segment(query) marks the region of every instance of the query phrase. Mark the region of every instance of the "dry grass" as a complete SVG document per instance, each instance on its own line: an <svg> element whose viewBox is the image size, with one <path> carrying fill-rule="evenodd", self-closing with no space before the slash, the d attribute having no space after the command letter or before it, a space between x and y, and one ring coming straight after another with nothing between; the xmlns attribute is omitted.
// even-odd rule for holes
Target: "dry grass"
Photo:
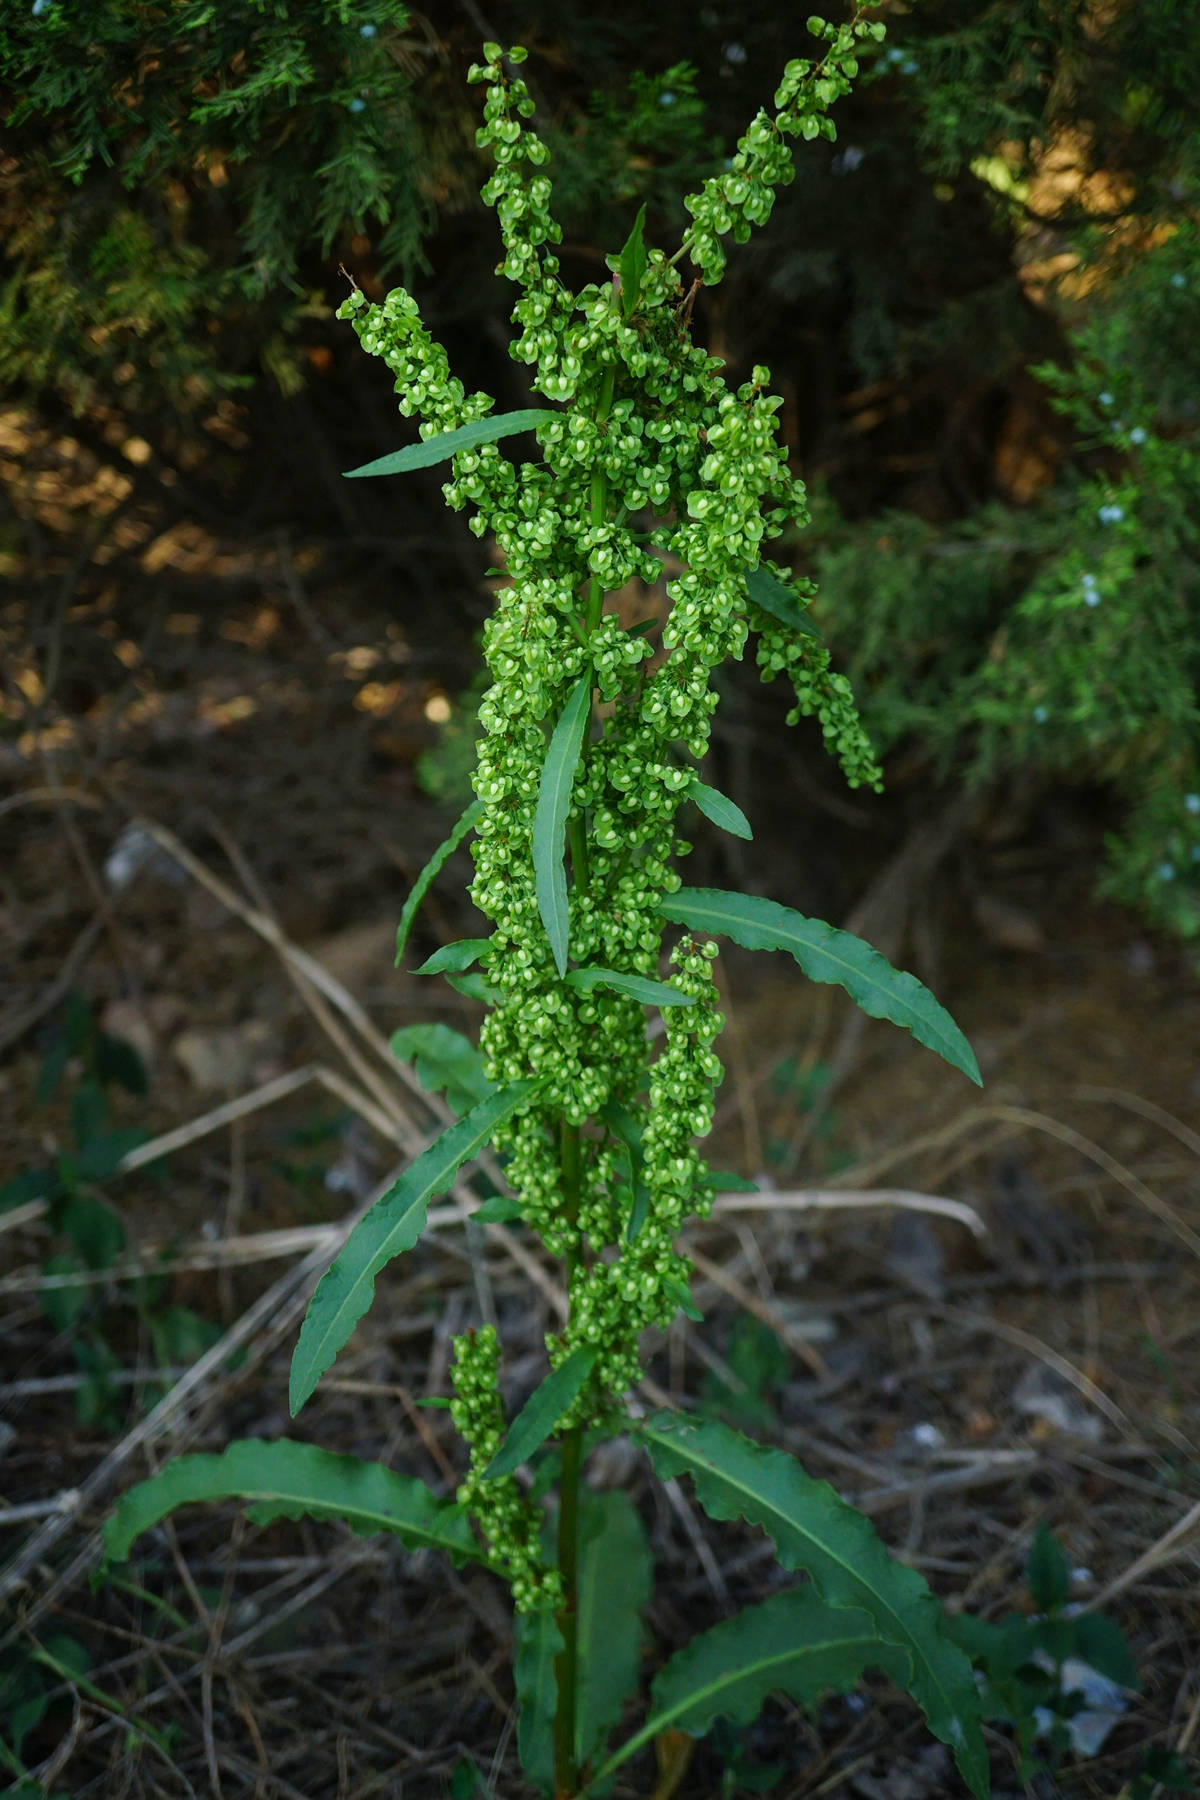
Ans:
<svg viewBox="0 0 1200 1800"><path fill-rule="evenodd" d="M278 534L163 563L166 522L126 504L123 590L69 551L71 452L23 503L54 554L21 560L4 630L22 712L3 748L3 989L0 1175L39 1163L68 1134L63 1099L34 1107L36 1073L66 991L81 988L113 1029L141 1035L153 1086L135 1116L157 1136L107 1188L129 1231L124 1261L96 1278L102 1289L170 1258L169 1296L220 1323L221 1341L185 1370L157 1371L135 1310L116 1308L118 1429L78 1423L80 1372L38 1304L49 1222L37 1202L0 1218L4 1643L12 1653L66 1631L87 1646L87 1679L63 1682L24 1754L48 1794L325 1800L442 1796L469 1754L496 1796L518 1796L507 1606L494 1581L313 1523L250 1529L232 1512L190 1512L143 1542L125 1583L89 1591L99 1525L117 1492L173 1453L286 1431L286 1362L309 1289L346 1228L445 1113L387 1053L388 1030L436 1010L460 1024L470 1009L389 968L378 946L440 824L412 784L412 756L429 738L430 667L362 601L361 570L334 579L309 545L280 559ZM1065 1764L1037 1793L1117 1795L1150 1744L1189 1748L1197 1729L1200 1142L1196 1067L1200 990L1175 950L1085 902L1086 872L1031 847L1026 861L973 847L977 880L1039 919L1043 948L1017 954L960 927L942 933L939 989L976 1043L988 1082L982 1099L899 1034L871 1024L841 1059L846 1017L786 968L734 955L726 964L730 1071L713 1160L764 1180L762 1200L731 1196L689 1237L705 1319L648 1344L645 1403L693 1406L721 1384L735 1413L748 1402L729 1360L744 1316L766 1323L789 1352L769 1432L859 1505L950 1604L991 1616L1021 1602L1023 1558L1038 1522L1053 1528L1080 1574L1078 1599L1110 1610L1135 1646L1145 1686L1097 1758ZM302 1437L383 1460L447 1490L458 1462L448 1418L415 1402L445 1389L450 1335L483 1315L501 1322L511 1404L539 1378L542 1337L562 1311L558 1273L518 1231L466 1226L471 1177L435 1212L429 1237L384 1279L375 1309L294 1429ZM812 1717L774 1705L749 1740L755 1757L785 1766L779 1795L915 1799L957 1790L908 1703L875 1685L867 1705L832 1701ZM630 1489L652 1534L660 1580L649 1620L658 1655L772 1584L770 1554L754 1534L710 1526L681 1489L653 1486L637 1453L614 1445L595 1456L592 1478ZM116 653L138 692L73 687L71 643L128 644L162 570L161 618L194 619L168 658ZM167 855L118 889L104 863L133 816ZM680 1800L723 1793L718 1755L705 1745L678 1771ZM184 1034L206 1032L226 1059L227 1087L202 1090ZM58 689L45 682L45 620L62 592ZM617 1795L666 1795L671 1777L636 1764ZM1019 1793L1005 1737L995 1735L997 1791ZM456 936L460 910L444 899L428 930ZM334 1115L328 1136L305 1147L293 1135ZM812 1077L833 1068L840 1081L823 1107ZM138 544L158 544L158 563L138 571ZM143 1170L166 1147L168 1182Z"/></svg>

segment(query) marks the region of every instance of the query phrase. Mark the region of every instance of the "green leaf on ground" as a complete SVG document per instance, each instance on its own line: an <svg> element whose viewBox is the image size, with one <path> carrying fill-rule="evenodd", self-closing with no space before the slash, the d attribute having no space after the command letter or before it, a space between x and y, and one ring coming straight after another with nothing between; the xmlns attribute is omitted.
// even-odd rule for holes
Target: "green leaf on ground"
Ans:
<svg viewBox="0 0 1200 1800"><path fill-rule="evenodd" d="M554 409L530 408L487 417L407 447L344 473L343 479L391 475L434 465L447 460L459 452L476 448L535 428L563 415Z"/></svg>
<svg viewBox="0 0 1200 1800"><path fill-rule="evenodd" d="M806 1570L827 1606L860 1608L869 1614L880 1639L906 1652L911 1666L902 1684L919 1703L934 1734L951 1747L961 1773L975 1796L988 1795L988 1762L980 1728L980 1702L969 1660L951 1639L938 1603L919 1572L892 1559L867 1519L840 1499L832 1487L811 1477L795 1459L778 1450L764 1448L717 1421L696 1422L677 1415L658 1414L637 1428L661 1478L690 1474L699 1502L714 1520L742 1518L766 1531L784 1568Z"/></svg>
<svg viewBox="0 0 1200 1800"><path fill-rule="evenodd" d="M125 1561L136 1538L183 1505L237 1499L248 1505L250 1521L261 1526L280 1518L338 1518L358 1534L392 1533L410 1549L431 1548L443 1550L458 1562L479 1555L466 1518L452 1502L437 1498L422 1482L377 1464L325 1451L313 1445L282 1439L273 1441L244 1440L233 1443L220 1455L181 1456L124 1494L103 1527L104 1567Z"/></svg>
<svg viewBox="0 0 1200 1800"><path fill-rule="evenodd" d="M442 868L477 823L483 812L483 803L477 799L467 806L447 837L436 849L417 878L402 910L397 932L395 966L399 966L418 910L425 895Z"/></svg>
<svg viewBox="0 0 1200 1800"><path fill-rule="evenodd" d="M551 1434L582 1388L593 1368L599 1352L594 1346L577 1348L542 1381L516 1417L501 1446L484 1471L484 1479L497 1479L511 1474L534 1453Z"/></svg>
<svg viewBox="0 0 1200 1800"><path fill-rule="evenodd" d="M983 1083L972 1047L950 1015L914 975L894 969L879 952L859 938L765 898L712 889L683 888L659 901L661 915L694 931L724 934L748 949L785 950L812 980L842 986L866 1013L901 1026L981 1087Z"/></svg>
<svg viewBox="0 0 1200 1800"><path fill-rule="evenodd" d="M569 811L571 790L582 747L591 705L592 678L590 673L579 681L567 699L552 736L542 773L533 829L533 857L539 910L560 977L566 972L568 941L568 913L564 832Z"/></svg>
<svg viewBox="0 0 1200 1800"><path fill-rule="evenodd" d="M420 1154L395 1184L356 1225L340 1253L319 1282L307 1311L292 1360L288 1403L293 1416L308 1399L372 1302L377 1275L394 1257L412 1247L424 1226L429 1199L449 1188L458 1169L488 1142L497 1124L513 1114L537 1084L527 1081L508 1085L481 1102Z"/></svg>

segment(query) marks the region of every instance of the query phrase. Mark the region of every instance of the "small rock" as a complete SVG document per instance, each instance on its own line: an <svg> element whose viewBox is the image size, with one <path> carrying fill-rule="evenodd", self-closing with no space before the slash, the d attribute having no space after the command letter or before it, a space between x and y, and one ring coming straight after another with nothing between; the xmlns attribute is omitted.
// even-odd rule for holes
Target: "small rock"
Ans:
<svg viewBox="0 0 1200 1800"><path fill-rule="evenodd" d="M1092 1443L1100 1442L1105 1432L1100 1417L1088 1407L1075 1388L1053 1370L1040 1364L1030 1368L1018 1384L1013 1397L1016 1409L1053 1430Z"/></svg>
<svg viewBox="0 0 1200 1800"><path fill-rule="evenodd" d="M195 1087L201 1091L231 1093L241 1092L267 1078L275 1071L267 1066L273 1033L263 1021L250 1020L236 1026L188 1029L179 1035L172 1046L173 1055Z"/></svg>

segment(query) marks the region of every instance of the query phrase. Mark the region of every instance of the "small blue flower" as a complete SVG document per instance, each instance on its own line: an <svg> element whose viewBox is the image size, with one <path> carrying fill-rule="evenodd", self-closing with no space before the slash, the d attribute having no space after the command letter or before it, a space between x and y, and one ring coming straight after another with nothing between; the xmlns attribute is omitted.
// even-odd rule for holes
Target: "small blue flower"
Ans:
<svg viewBox="0 0 1200 1800"><path fill-rule="evenodd" d="M1034 721L1040 724L1045 723L1049 717L1048 709L1045 706L1039 705L1033 709L1033 717Z"/></svg>
<svg viewBox="0 0 1200 1800"><path fill-rule="evenodd" d="M348 107L349 111L356 114L364 111L367 103L361 98L354 98L349 102Z"/></svg>
<svg viewBox="0 0 1200 1800"><path fill-rule="evenodd" d="M742 44L734 42L725 46L724 51L725 60L734 65L740 65L745 63L747 59L747 51Z"/></svg>
<svg viewBox="0 0 1200 1800"><path fill-rule="evenodd" d="M359 35L366 40L375 37L377 33L377 27L371 23L367 23L360 27Z"/></svg>
<svg viewBox="0 0 1200 1800"><path fill-rule="evenodd" d="M907 76L911 76L918 72L918 63L914 60L910 58L900 64L900 74Z"/></svg>
<svg viewBox="0 0 1200 1800"><path fill-rule="evenodd" d="M1187 812L1194 815L1200 814L1200 794L1194 793L1188 793L1184 798L1184 806Z"/></svg>
<svg viewBox="0 0 1200 1800"><path fill-rule="evenodd" d="M31 11L33 17L41 17L45 12L49 10L50 0L33 0Z"/></svg>
<svg viewBox="0 0 1200 1800"><path fill-rule="evenodd" d="M1098 404L1104 407L1110 407L1113 403L1113 396L1110 392L1104 391L1097 396Z"/></svg>
<svg viewBox="0 0 1200 1800"><path fill-rule="evenodd" d="M1097 516L1102 523L1108 524L1119 523L1125 518L1124 509L1116 504L1099 507Z"/></svg>
<svg viewBox="0 0 1200 1800"><path fill-rule="evenodd" d="M1185 276L1181 273L1175 273L1170 278L1172 286L1178 289L1183 289L1187 285Z"/></svg>
<svg viewBox="0 0 1200 1800"><path fill-rule="evenodd" d="M1176 874L1175 865L1168 861L1165 861L1158 866L1156 873L1159 880L1163 882L1168 882L1174 879Z"/></svg>
<svg viewBox="0 0 1200 1800"><path fill-rule="evenodd" d="M673 106L676 102L676 96L674 92L668 90L660 94L659 101L660 106L667 107Z"/></svg>
<svg viewBox="0 0 1200 1800"><path fill-rule="evenodd" d="M1194 845L1191 851L1191 858L1192 862L1200 864L1200 845Z"/></svg>
<svg viewBox="0 0 1200 1800"><path fill-rule="evenodd" d="M1129 434L1131 444L1138 445L1145 443L1147 434L1144 428L1139 426L1133 428Z"/></svg>

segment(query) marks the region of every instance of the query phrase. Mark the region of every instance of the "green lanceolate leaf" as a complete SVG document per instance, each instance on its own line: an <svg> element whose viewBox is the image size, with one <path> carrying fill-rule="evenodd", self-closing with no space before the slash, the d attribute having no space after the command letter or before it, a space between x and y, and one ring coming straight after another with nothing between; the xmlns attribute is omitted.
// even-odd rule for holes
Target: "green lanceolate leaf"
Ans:
<svg viewBox="0 0 1200 1800"><path fill-rule="evenodd" d="M448 836L434 852L418 877L402 910L397 932L395 965L399 967L416 914L425 895L445 863L474 827L482 815L484 805L477 799L467 807Z"/></svg>
<svg viewBox="0 0 1200 1800"><path fill-rule="evenodd" d="M444 1550L458 1562L478 1554L466 1517L450 1502L436 1498L422 1482L377 1464L327 1452L313 1445L282 1439L270 1442L250 1440L232 1443L221 1455L184 1456L168 1463L162 1472L130 1489L120 1500L103 1528L105 1566L126 1560L137 1537L184 1504L238 1499L248 1505L251 1522L262 1525L279 1518L339 1518L360 1534L392 1533L411 1549L431 1547Z"/></svg>
<svg viewBox="0 0 1200 1800"><path fill-rule="evenodd" d="M724 1171L709 1171L705 1181L714 1193L730 1192L735 1193L756 1193L760 1191L757 1183L736 1173Z"/></svg>
<svg viewBox="0 0 1200 1800"><path fill-rule="evenodd" d="M491 938L462 939L444 946L429 957L414 973L420 975L432 975L448 972L459 973L469 968L487 952L491 942Z"/></svg>
<svg viewBox="0 0 1200 1800"><path fill-rule="evenodd" d="M597 1359L598 1349L589 1346L576 1349L535 1390L512 1424L503 1443L484 1472L485 1479L495 1479L511 1474L536 1451L551 1434L584 1385Z"/></svg>
<svg viewBox="0 0 1200 1800"><path fill-rule="evenodd" d="M360 1221L318 1285L306 1313L292 1361L288 1400L293 1416L308 1399L372 1302L377 1275L395 1256L412 1247L424 1226L428 1200L450 1187L458 1168L488 1142L496 1126L515 1112L537 1084L525 1080L498 1090L471 1110L419 1156L392 1187Z"/></svg>
<svg viewBox="0 0 1200 1800"><path fill-rule="evenodd" d="M664 1291L675 1300L677 1306L687 1317L695 1322L703 1322L704 1315L695 1302L688 1284L683 1280L673 1277L668 1277L663 1280Z"/></svg>
<svg viewBox="0 0 1200 1800"><path fill-rule="evenodd" d="M644 1225L649 1212L650 1194L644 1176L641 1127L632 1113L618 1102L610 1100L603 1109L602 1116L628 1151L630 1186L633 1198L626 1229L626 1242L632 1244Z"/></svg>
<svg viewBox="0 0 1200 1800"><path fill-rule="evenodd" d="M392 1035L389 1048L399 1060L412 1063L419 1082L430 1093L444 1092L451 1107L460 1113L479 1103L495 1091L485 1072L485 1059L481 1051L461 1033L439 1022L404 1027Z"/></svg>
<svg viewBox="0 0 1200 1800"><path fill-rule="evenodd" d="M908 1678L908 1659L903 1651L881 1641L868 1614L860 1610L825 1606L810 1585L779 1594L698 1635L669 1660L652 1683L649 1715L643 1725L596 1774L599 1782L664 1731L676 1730L696 1738L705 1735L721 1717L740 1730L754 1722L769 1694L780 1691L799 1704L808 1705L830 1691L844 1693L853 1688L867 1667L881 1667L902 1687Z"/></svg>
<svg viewBox="0 0 1200 1800"><path fill-rule="evenodd" d="M644 204L640 209L631 232L620 253L617 266L621 284L621 300L623 315L627 321L631 317L639 302L647 265L647 259L643 237L646 209Z"/></svg>
<svg viewBox="0 0 1200 1800"><path fill-rule="evenodd" d="M550 1795L554 1786L554 1743L553 1730L557 1699L555 1662L565 1646L553 1612L540 1611L517 1616L516 1627L516 1651L514 1663L514 1681L519 1709L518 1750L522 1768L529 1781L544 1795Z"/></svg>
<svg viewBox="0 0 1200 1800"><path fill-rule="evenodd" d="M661 1478L690 1474L699 1503L715 1519L743 1518L766 1531L784 1568L807 1570L826 1606L859 1608L869 1614L879 1639L907 1653L910 1665L902 1684L921 1705L932 1732L952 1748L958 1766L973 1794L985 1797L989 1790L987 1757L979 1724L980 1706L970 1661L950 1638L938 1603L920 1574L892 1559L867 1519L840 1499L832 1487L809 1476L796 1460L780 1451L764 1448L717 1421L696 1422L673 1414L659 1414L638 1428Z"/></svg>
<svg viewBox="0 0 1200 1800"><path fill-rule="evenodd" d="M521 1203L512 1196L494 1195L473 1211L470 1216L473 1222L483 1225L512 1223L521 1219L523 1215Z"/></svg>
<svg viewBox="0 0 1200 1800"><path fill-rule="evenodd" d="M689 785L686 793L704 815L720 828L744 840L752 840L753 832L748 820L740 808L720 791L694 779Z"/></svg>
<svg viewBox="0 0 1200 1800"><path fill-rule="evenodd" d="M711 889L683 888L659 901L661 915L695 931L726 935L745 948L788 951L811 980L841 985L869 1016L888 1020L910 1031L914 1037L982 1087L982 1080L972 1046L946 1010L912 974L895 970L880 953L857 937L764 898Z"/></svg>
<svg viewBox="0 0 1200 1800"><path fill-rule="evenodd" d="M696 997L685 993L671 984L631 974L599 968L570 969L565 976L566 983L580 991L590 992L598 987L605 987L622 993L644 1004L662 1007L692 1005Z"/></svg>
<svg viewBox="0 0 1200 1800"><path fill-rule="evenodd" d="M578 1680L576 1753L581 1765L600 1752L630 1699L637 1693L644 1632L641 1610L649 1604L652 1591L652 1560L642 1520L627 1494L616 1490L584 1495L580 1515L578 1608Z"/></svg>
<svg viewBox="0 0 1200 1800"><path fill-rule="evenodd" d="M581 750L591 702L591 675L587 675L573 688L553 733L542 772L533 831L533 855L539 912L551 945L559 975L565 975L568 943L568 911L566 878L564 864L564 832L569 809L571 789Z"/></svg>
<svg viewBox="0 0 1200 1800"><path fill-rule="evenodd" d="M746 584L749 597L759 608L781 623L817 641L821 641L821 634L800 606L791 590L766 569L757 568L747 573Z"/></svg>
<svg viewBox="0 0 1200 1800"><path fill-rule="evenodd" d="M484 418L410 446L344 473L344 478L354 478L391 475L437 464L450 458L460 451L469 450L530 430L562 415L552 409L530 408Z"/></svg>

